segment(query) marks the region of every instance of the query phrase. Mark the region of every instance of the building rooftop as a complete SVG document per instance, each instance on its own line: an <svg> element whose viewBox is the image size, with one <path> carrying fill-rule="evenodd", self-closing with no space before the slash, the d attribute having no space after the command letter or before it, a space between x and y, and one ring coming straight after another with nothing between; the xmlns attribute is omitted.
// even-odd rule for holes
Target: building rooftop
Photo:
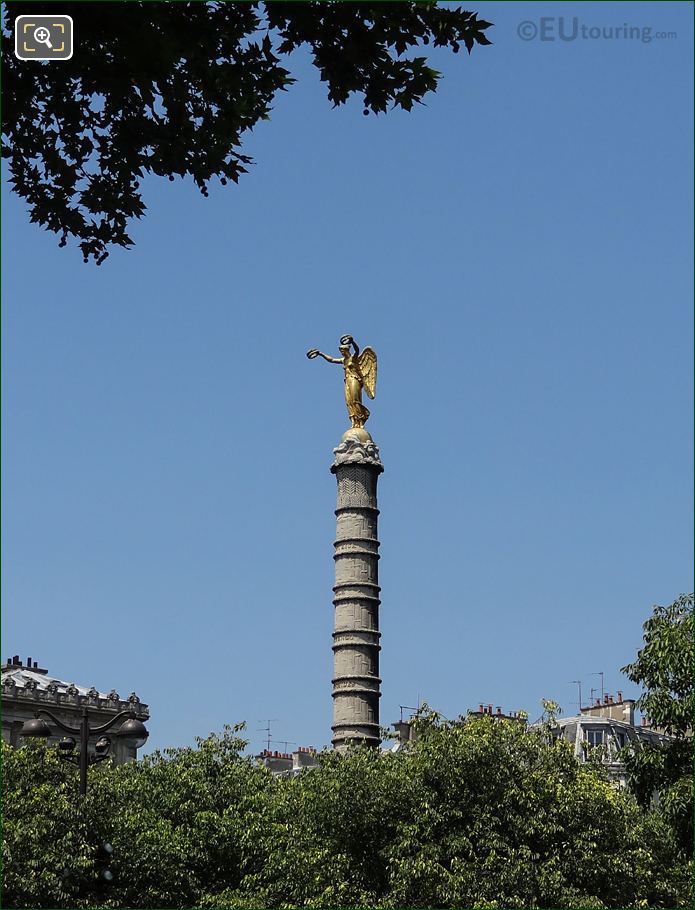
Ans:
<svg viewBox="0 0 695 910"><path fill-rule="evenodd" d="M574 724L586 728L594 728L602 726L629 733L629 738L645 741L652 741L667 742L672 738L651 727L646 718L642 718L642 722L638 725L625 720L603 715L591 715L584 712L578 715L557 718L556 722L559 729L571 728ZM541 727L537 723L534 727Z"/></svg>
<svg viewBox="0 0 695 910"><path fill-rule="evenodd" d="M124 700L114 688L108 693L101 692L94 687L78 685L49 675L47 670L39 667L36 661L28 658L25 666L17 655L2 665L1 687L4 695L12 692L30 697L32 692L37 698L61 701L76 699L97 699L103 703L114 705L128 702L137 704L137 709L147 713L147 705L142 703L134 692Z"/></svg>
<svg viewBox="0 0 695 910"><path fill-rule="evenodd" d="M5 681L9 679L13 680L15 685L22 688L28 687L41 691L46 691L50 689L58 693L75 694L85 696L92 694L96 697L107 699L110 695L95 690L91 687L79 686L73 683L64 681L48 675L44 672L39 672L25 668L8 667L2 666L2 677L3 685L6 685ZM67 692L73 688L75 692Z"/></svg>

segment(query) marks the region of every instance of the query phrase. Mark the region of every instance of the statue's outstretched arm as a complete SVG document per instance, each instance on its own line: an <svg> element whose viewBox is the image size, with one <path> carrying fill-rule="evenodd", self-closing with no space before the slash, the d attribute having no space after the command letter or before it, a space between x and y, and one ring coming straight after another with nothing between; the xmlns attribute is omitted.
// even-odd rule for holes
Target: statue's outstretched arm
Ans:
<svg viewBox="0 0 695 910"><path fill-rule="evenodd" d="M342 359L332 357L316 349L312 349L307 352L307 358L312 359L319 356L326 360L327 362L337 364L342 364L343 363Z"/></svg>

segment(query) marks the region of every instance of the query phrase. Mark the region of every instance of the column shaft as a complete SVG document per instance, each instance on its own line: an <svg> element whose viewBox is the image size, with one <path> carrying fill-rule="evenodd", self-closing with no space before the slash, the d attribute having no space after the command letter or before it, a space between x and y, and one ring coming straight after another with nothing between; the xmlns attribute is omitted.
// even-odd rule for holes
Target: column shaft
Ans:
<svg viewBox="0 0 695 910"><path fill-rule="evenodd" d="M379 661L379 621L380 589L378 581L377 480L382 468L376 447L371 443L377 457L366 463L336 460L331 470L336 474L338 490L336 517L334 608L335 618L333 638L334 665L333 690L333 744L335 749L343 749L353 742L379 746L379 704L380 692Z"/></svg>

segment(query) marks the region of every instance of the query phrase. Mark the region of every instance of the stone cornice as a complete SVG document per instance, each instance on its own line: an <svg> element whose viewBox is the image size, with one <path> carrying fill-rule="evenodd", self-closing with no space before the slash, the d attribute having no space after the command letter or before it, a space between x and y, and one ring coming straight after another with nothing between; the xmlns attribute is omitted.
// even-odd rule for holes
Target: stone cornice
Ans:
<svg viewBox="0 0 695 910"><path fill-rule="evenodd" d="M57 687L50 684L44 689L29 685L19 686L12 679L7 677L2 680L1 692L3 700L9 700L17 705L21 704L29 709L36 709L47 706L71 709L87 706L103 711L116 713L133 708L140 714L149 715L148 706L140 701L135 692L125 701L114 690L105 697L101 696L94 690L84 695L79 694L75 686L69 686L66 691L60 692Z"/></svg>

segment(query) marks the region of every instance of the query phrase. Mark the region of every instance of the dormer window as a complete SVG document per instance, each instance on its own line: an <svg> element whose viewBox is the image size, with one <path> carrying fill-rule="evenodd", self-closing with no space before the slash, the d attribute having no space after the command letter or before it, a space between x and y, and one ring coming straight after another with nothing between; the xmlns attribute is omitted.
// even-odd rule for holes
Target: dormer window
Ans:
<svg viewBox="0 0 695 910"><path fill-rule="evenodd" d="M590 747L595 747L603 744L604 740L604 733L603 729L587 729L585 732L585 739Z"/></svg>

